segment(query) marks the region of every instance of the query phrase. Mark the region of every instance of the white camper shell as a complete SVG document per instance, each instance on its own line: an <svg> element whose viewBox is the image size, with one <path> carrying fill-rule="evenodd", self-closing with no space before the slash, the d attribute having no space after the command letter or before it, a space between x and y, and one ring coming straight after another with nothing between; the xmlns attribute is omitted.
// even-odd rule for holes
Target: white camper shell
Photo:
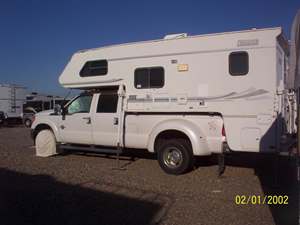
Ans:
<svg viewBox="0 0 300 225"><path fill-rule="evenodd" d="M147 149L151 152L157 152L160 164L165 171L172 173L179 173L184 171L176 171L176 166L192 156L183 151L172 151L177 148L190 149L191 155L206 155L223 152L225 143L231 151L264 152L273 152L280 149L280 139L283 134L295 132L294 122L294 94L285 87L288 55L287 44L282 34L281 28L269 28L195 36L171 35L165 39L117 45L81 51L74 54L59 78L61 85L67 88L89 90L89 94L93 95L88 112L69 115L63 115L64 119L50 119L43 114L32 126L34 131L42 123L49 125L58 143L89 144L95 146L109 146L125 148L138 148ZM116 104L116 110L100 111L106 105ZM181 141L174 143L173 139ZM288 114L286 108L290 106ZM190 167L192 159L188 163Z"/></svg>

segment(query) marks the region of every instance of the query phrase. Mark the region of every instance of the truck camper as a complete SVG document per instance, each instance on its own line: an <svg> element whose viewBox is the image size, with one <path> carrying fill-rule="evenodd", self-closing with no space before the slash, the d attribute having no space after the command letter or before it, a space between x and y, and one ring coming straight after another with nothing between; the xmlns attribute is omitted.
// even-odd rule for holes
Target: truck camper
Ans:
<svg viewBox="0 0 300 225"><path fill-rule="evenodd" d="M36 153L40 156L48 156L59 153L59 149L74 149L118 153L127 148L144 149L157 154L159 164L164 171L171 174L181 174L193 168L194 156L217 154L221 155L226 151L255 152L275 152L280 150L282 137L295 133L296 101L294 91L286 86L289 49L281 28L258 29L193 36L182 34L168 35L164 39L108 46L76 52L72 57L59 78L60 84L66 88L83 90L83 93L72 100L60 110L38 113L32 127L32 134L36 144Z"/></svg>

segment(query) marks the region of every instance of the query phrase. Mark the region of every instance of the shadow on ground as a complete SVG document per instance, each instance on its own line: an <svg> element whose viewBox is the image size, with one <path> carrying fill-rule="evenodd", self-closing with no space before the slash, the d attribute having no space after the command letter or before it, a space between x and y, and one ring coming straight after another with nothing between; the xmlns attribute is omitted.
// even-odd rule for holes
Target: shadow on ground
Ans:
<svg viewBox="0 0 300 225"><path fill-rule="evenodd" d="M296 176L296 167L294 158L275 156L277 155L262 153L233 153L226 155L225 162L227 166L249 168L253 169L255 174L259 179L265 196L288 196L288 205L272 204L268 204L272 214L274 221L276 225L292 225L297 224L299 210L298 199L298 193L299 191L297 187ZM144 159L155 160L157 159L155 154L152 154L146 151L138 150L132 150L128 149L120 158L121 163L121 167L126 167L140 158ZM195 167L197 169L201 169L201 167L206 167L218 165L218 161L216 155L211 156L202 156L196 158ZM71 154L83 154L87 156L98 157L107 157L115 160L115 155L106 155L74 152ZM226 170L223 176L226 180Z"/></svg>
<svg viewBox="0 0 300 225"><path fill-rule="evenodd" d="M259 178L263 192L265 196L275 196L275 202L278 196L288 196L288 204L268 204L272 214L274 221L276 225L292 225L297 224L298 219L299 207L298 197L299 193L298 185L296 179L296 163L295 158L273 154L261 153L233 153L226 155L225 162L227 166L250 168L254 170L255 175ZM201 169L201 167L205 167L218 165L218 160L216 155L211 156L196 157L195 168ZM135 159L142 158L156 160L156 156L147 152L136 151L134 152L128 152L128 155L134 156ZM226 180L226 169L224 176ZM274 203L272 200L270 203Z"/></svg>
<svg viewBox="0 0 300 225"><path fill-rule="evenodd" d="M116 194L98 191L80 186L66 184L57 181L50 176L40 175L30 175L19 173L4 169L0 169L0 225L18 225L23 224L38 225L81 224L87 225L98 224L128 224L133 225L150 224L153 219L161 207L159 204L137 199L130 198Z"/></svg>

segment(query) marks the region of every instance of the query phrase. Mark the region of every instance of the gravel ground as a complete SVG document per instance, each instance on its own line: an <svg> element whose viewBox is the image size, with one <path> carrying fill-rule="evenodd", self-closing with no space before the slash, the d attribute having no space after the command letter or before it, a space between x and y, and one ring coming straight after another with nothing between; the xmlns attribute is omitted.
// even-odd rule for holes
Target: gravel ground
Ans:
<svg viewBox="0 0 300 225"><path fill-rule="evenodd" d="M277 182L274 175L274 161L272 157L260 154L233 154L226 157L227 168L224 175L218 179L216 161L214 157L206 157L198 158L195 170L187 174L179 176L166 175L159 167L154 155L138 150L121 157L120 164L126 170L113 170L117 163L113 156L90 154L66 153L55 157L41 158L35 156L35 150L29 134L31 130L21 127L0 128L0 225L34 224L38 225L79 224L85 225L92 224L126 224L130 225L157 224L170 224L174 225L197 224L244 224L296 224L298 211L296 187L295 182L292 178L295 172L292 167L293 161L282 158L278 158L279 174ZM288 195L288 205L277 205L255 204L237 205L234 200L236 195L260 195Z"/></svg>

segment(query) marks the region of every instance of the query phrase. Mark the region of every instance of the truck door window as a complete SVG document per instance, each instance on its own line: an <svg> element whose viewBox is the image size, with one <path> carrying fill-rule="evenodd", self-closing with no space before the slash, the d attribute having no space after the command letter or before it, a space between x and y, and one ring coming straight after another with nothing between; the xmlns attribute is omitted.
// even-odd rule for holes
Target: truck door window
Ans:
<svg viewBox="0 0 300 225"><path fill-rule="evenodd" d="M118 94L116 93L101 93L99 97L97 108L97 113L116 113L117 111L118 98Z"/></svg>
<svg viewBox="0 0 300 225"><path fill-rule="evenodd" d="M240 52L234 52L230 53L229 58L229 73L233 76L240 76L248 74L249 70L249 57L247 52L243 51L238 51Z"/></svg>
<svg viewBox="0 0 300 225"><path fill-rule="evenodd" d="M67 109L67 113L69 114L80 113L89 113L92 99L92 96L90 95L83 95L78 97L68 105Z"/></svg>

